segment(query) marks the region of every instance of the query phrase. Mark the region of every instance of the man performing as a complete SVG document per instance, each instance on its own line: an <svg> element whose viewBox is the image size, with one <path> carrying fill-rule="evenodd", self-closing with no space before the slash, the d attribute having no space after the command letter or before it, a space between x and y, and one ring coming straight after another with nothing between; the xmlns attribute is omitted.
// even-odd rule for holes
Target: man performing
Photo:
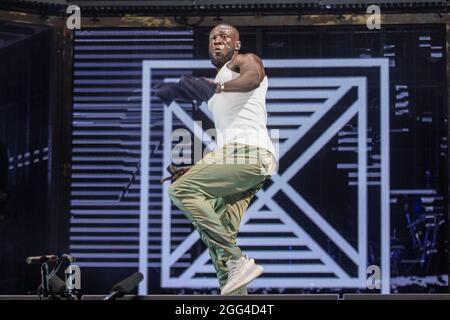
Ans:
<svg viewBox="0 0 450 320"><path fill-rule="evenodd" d="M211 259L216 271L222 295L239 294L247 294L247 284L262 274L263 268L252 259L243 254L237 245L236 240L241 220L251 200L276 169L276 159L274 147L269 137L266 126L267 118L265 99L268 87L268 80L261 60L255 54L239 54L241 44L238 30L230 25L221 23L212 29L209 36L209 53L212 63L218 70L214 83L206 84L215 89L207 103L216 127L218 149L208 154L188 170L183 170L169 188L169 195L174 204L183 211L199 233L202 240L208 248Z"/></svg>

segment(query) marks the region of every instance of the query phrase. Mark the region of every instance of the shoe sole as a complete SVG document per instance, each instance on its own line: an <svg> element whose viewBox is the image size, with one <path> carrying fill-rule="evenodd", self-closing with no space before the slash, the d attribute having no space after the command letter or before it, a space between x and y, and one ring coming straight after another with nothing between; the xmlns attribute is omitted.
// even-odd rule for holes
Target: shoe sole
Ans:
<svg viewBox="0 0 450 320"><path fill-rule="evenodd" d="M228 295L233 292L245 286L258 277L263 273L264 269L261 265L254 264L255 267L253 267L247 271L246 275L244 279L240 284L239 286L233 287L220 294L224 295Z"/></svg>

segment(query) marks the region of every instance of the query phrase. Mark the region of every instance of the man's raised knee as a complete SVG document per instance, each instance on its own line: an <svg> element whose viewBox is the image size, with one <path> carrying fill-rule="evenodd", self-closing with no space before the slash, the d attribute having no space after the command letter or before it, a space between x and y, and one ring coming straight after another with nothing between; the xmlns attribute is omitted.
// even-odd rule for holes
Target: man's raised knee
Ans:
<svg viewBox="0 0 450 320"><path fill-rule="evenodd" d="M174 182L169 186L168 191L169 197L174 201L178 200L181 201L181 199L183 196L184 193L185 195L188 191L189 185L180 180L176 180L178 181Z"/></svg>

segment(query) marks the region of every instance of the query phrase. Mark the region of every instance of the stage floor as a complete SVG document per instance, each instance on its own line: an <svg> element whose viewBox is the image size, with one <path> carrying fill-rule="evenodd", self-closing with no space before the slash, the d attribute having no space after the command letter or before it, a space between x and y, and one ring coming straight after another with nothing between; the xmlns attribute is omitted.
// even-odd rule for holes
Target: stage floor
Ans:
<svg viewBox="0 0 450 320"><path fill-rule="evenodd" d="M117 300L155 300L178 301L207 300L252 300L269 301L296 300L450 300L450 294L372 294L347 294L340 296L336 294L311 294L285 295L281 294L279 295L258 295L236 296L204 295L146 295L142 296L134 295L128 295ZM39 297L35 295L0 295L0 300L39 300ZM103 300L107 295L83 295L82 300Z"/></svg>

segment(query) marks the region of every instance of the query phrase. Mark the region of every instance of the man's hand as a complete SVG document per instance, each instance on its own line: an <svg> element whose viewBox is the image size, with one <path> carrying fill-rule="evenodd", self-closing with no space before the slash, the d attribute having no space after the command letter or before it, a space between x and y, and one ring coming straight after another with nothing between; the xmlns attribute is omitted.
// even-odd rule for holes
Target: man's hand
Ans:
<svg viewBox="0 0 450 320"><path fill-rule="evenodd" d="M216 84L215 82L205 77L200 77L197 79L206 83L210 86L211 86L212 89L215 88Z"/></svg>
<svg viewBox="0 0 450 320"><path fill-rule="evenodd" d="M161 183L166 182L164 181L170 180L173 182L175 182L177 180L189 170L194 166L180 166L170 165L167 167L167 171L171 174L171 176L161 179Z"/></svg>

